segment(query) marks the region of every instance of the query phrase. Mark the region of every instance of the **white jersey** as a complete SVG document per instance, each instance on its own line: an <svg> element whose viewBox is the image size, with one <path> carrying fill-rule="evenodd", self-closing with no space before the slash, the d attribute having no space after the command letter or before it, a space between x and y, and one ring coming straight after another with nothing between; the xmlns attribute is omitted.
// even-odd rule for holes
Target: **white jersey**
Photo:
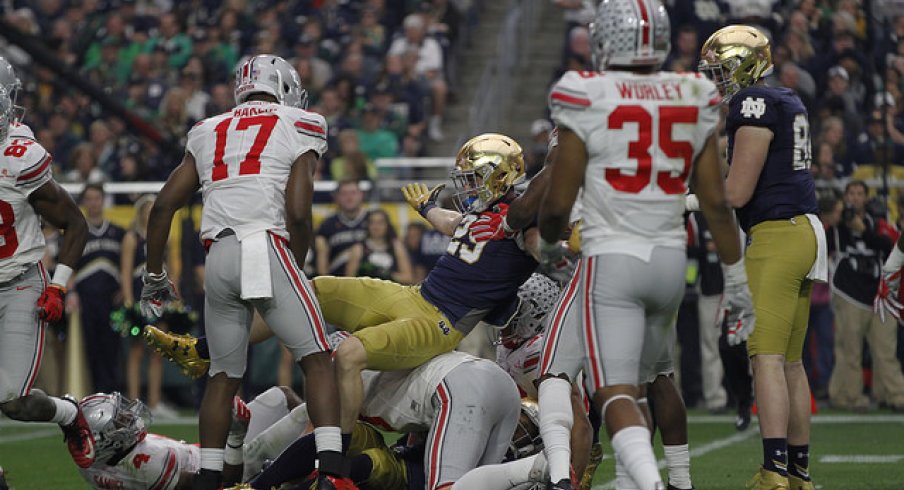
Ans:
<svg viewBox="0 0 904 490"><path fill-rule="evenodd" d="M36 139L34 135L33 131L30 127L25 124L17 122L13 122L10 126L9 134L9 138L23 138Z"/></svg>
<svg viewBox="0 0 904 490"><path fill-rule="evenodd" d="M715 128L719 117L720 98L714 84L698 74L662 72L646 75L623 72L571 72L565 74L551 90L549 101L553 120L560 127L568 128L585 143L589 155L580 202L582 210L582 249L585 256L613 253L632 255L648 262L655 246L685 248L686 239L683 219L686 184L692 165Z"/></svg>
<svg viewBox="0 0 904 490"><path fill-rule="evenodd" d="M364 371L365 398L361 412L362 418L384 429L398 432L423 431L430 427L436 415L432 400L438 386L449 372L465 362L490 362L461 352L453 351L441 355L412 370L384 371L380 372Z"/></svg>
<svg viewBox="0 0 904 490"><path fill-rule="evenodd" d="M533 399L538 399L537 389L534 383L539 373L539 362L544 338L543 334L538 334L514 349L510 349L501 344L497 345L497 356L496 363L512 377L518 387L522 397L529 397Z"/></svg>
<svg viewBox="0 0 904 490"><path fill-rule="evenodd" d="M229 112L200 121L189 133L186 150L194 157L202 188L203 204L201 239L214 239L219 232L226 228L234 230L239 240L253 233L268 230L288 239L285 221L285 191L292 166L298 157L311 150L320 156L326 151L327 124L321 115L296 108L268 102L250 101L238 106Z"/></svg>
<svg viewBox="0 0 904 490"><path fill-rule="evenodd" d="M41 145L32 139L23 137L9 137L0 147L0 282L6 282L18 276L43 257L45 241L41 228L40 219L28 200L30 194L52 179L51 165L52 157Z"/></svg>
<svg viewBox="0 0 904 490"><path fill-rule="evenodd" d="M173 490L179 482L180 476L184 473L196 473L200 467L199 447L184 442L149 433L146 438L116 464L112 466L98 463L86 469L79 469L80 474L94 489L127 490Z"/></svg>

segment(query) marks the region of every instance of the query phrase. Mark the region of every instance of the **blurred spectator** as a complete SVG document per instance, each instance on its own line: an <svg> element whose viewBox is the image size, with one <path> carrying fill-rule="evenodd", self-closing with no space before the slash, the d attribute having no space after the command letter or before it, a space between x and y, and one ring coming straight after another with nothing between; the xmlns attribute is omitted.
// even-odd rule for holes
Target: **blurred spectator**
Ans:
<svg viewBox="0 0 904 490"><path fill-rule="evenodd" d="M174 13L166 13L159 17L159 24L156 34L151 38L150 43L153 49L157 49L161 48L166 52L168 65L172 68L180 68L185 65L192 51L192 42L190 38L182 32L182 27L178 18Z"/></svg>
<svg viewBox="0 0 904 490"><path fill-rule="evenodd" d="M383 210L378 208L371 211L367 216L366 233L365 237L362 241L351 246L349 250L349 256L345 271L345 276L365 276L394 281L403 284L413 284L413 275L411 262L407 251L402 243L397 237L396 231L389 221L389 215Z"/></svg>
<svg viewBox="0 0 904 490"><path fill-rule="evenodd" d="M894 139L887 136L886 131L887 126L886 119L878 109L870 112L866 125L866 131L859 135L856 146L851 149L851 158L856 165L871 164L881 165L885 163L892 164L897 164L901 162L901 158L904 153L904 147L895 143Z"/></svg>
<svg viewBox="0 0 904 490"><path fill-rule="evenodd" d="M837 174L840 170L840 165L835 161L832 146L825 142L820 142L814 145L815 155L811 168L811 172L814 177L817 189L817 194L821 196L828 192L829 195L833 195L839 192L841 188L840 179L837 178Z"/></svg>
<svg viewBox="0 0 904 490"><path fill-rule="evenodd" d="M116 148L112 133L107 123L102 120L95 120L89 127L89 142L92 147L97 166L103 174L109 175L115 163L116 156Z"/></svg>
<svg viewBox="0 0 904 490"><path fill-rule="evenodd" d="M562 73L573 70L579 71L592 69L591 56L590 36L589 29L584 26L576 26L570 29L568 37L568 52L563 66Z"/></svg>
<svg viewBox="0 0 904 490"><path fill-rule="evenodd" d="M833 316L831 304L831 283L815 282L811 296L810 316L809 327L806 334L803 352L803 361L814 397L819 400L824 400L828 398L828 388L834 362L834 350ZM820 197L818 202L820 211L819 216L821 223L827 231L832 230L839 225L844 207L843 201L835 195ZM834 262L834 257L830 257L830 262ZM832 267L829 274L833 273Z"/></svg>
<svg viewBox="0 0 904 490"><path fill-rule="evenodd" d="M442 118L444 113L448 88L443 75L443 60L441 47L435 39L426 36L426 28L424 18L418 15L412 14L405 18L404 25L404 36L397 39L393 42L389 50L389 55L402 55L410 49L417 49L418 55L416 71L423 79L423 83L429 88L432 100L432 108L428 126L428 135L433 141L441 141L444 137L442 130Z"/></svg>
<svg viewBox="0 0 904 490"><path fill-rule="evenodd" d="M376 176L376 168L371 160L361 151L357 133L353 130L343 130L339 135L338 139L339 143L339 155L332 160L330 164L330 175L332 179L340 181L345 180L373 180Z"/></svg>
<svg viewBox="0 0 904 490"><path fill-rule="evenodd" d="M205 108L210 100L210 95L203 90L203 84L204 78L203 65L200 59L196 57L192 57L181 73L179 87L186 93L185 111L190 125L207 117Z"/></svg>
<svg viewBox="0 0 904 490"><path fill-rule="evenodd" d="M833 406L862 412L869 409L870 401L863 393L862 355L864 340L868 342L873 361L873 394L879 402L904 410L904 375L895 354L897 322L889 314L883 320L873 312L872 304L879 282L882 264L893 243L889 237L880 233L878 220L866 211L868 188L863 181L851 181L845 187L843 216L828 234L829 252L838 254L837 266L832 283L832 308L835 318L834 365L829 386L829 396Z"/></svg>
<svg viewBox="0 0 904 490"><path fill-rule="evenodd" d="M412 221L407 225L404 241L405 246L411 258L413 269L413 283L420 283L442 255L444 255L450 241L449 237L430 227L426 226L424 222L418 221Z"/></svg>
<svg viewBox="0 0 904 490"><path fill-rule="evenodd" d="M184 146L185 135L190 127L190 122L187 108L188 94L184 89L177 87L173 87L167 91L160 104L159 119L159 123L166 136L172 140L180 142L180 146Z"/></svg>
<svg viewBox="0 0 904 490"><path fill-rule="evenodd" d="M840 66L834 66L828 70L828 91L823 97L819 115L824 116L832 115L842 117L847 128L853 133L859 133L863 127L863 119L858 108L858 104L849 88L850 78L846 69Z"/></svg>
<svg viewBox="0 0 904 490"><path fill-rule="evenodd" d="M830 116L820 122L820 130L819 135L815 140L820 142L829 146L832 152L835 161L840 164L840 171L839 176L847 176L852 172L854 166L848 154L845 130L843 120L839 117Z"/></svg>
<svg viewBox="0 0 904 490"><path fill-rule="evenodd" d="M673 28L672 32L673 40L673 45L678 45L677 37L683 26L691 27L701 43L717 30L725 25L727 7L726 3L720 0L673 0L666 3L668 8ZM693 65L692 70L696 71L696 65ZM699 44L696 49L700 48Z"/></svg>
<svg viewBox="0 0 904 490"><path fill-rule="evenodd" d="M341 276L345 274L349 255L348 251L353 245L362 241L367 234L366 225L368 211L363 207L364 195L357 180L345 180L339 182L333 196L337 209L336 213L324 220L317 231L314 244L317 275L328 275Z"/></svg>
<svg viewBox="0 0 904 490"><path fill-rule="evenodd" d="M217 84L212 87L209 99L205 111L206 117L209 117L231 111L235 104L233 89L225 84Z"/></svg>
<svg viewBox="0 0 904 490"><path fill-rule="evenodd" d="M780 84L785 87L795 91L807 109L808 113L813 111L813 107L815 92L815 84L809 74L803 70L794 62L789 61L782 64L779 68L779 76Z"/></svg>
<svg viewBox="0 0 904 490"><path fill-rule="evenodd" d="M367 104L363 109L361 127L357 130L357 134L361 151L371 160L375 160L379 158L386 158L398 156L398 142L394 134L382 127L384 116L378 109L371 104Z"/></svg>
<svg viewBox="0 0 904 490"><path fill-rule="evenodd" d="M122 351L119 335L111 328L110 313L123 301L120 283L119 266L122 242L125 231L104 218L104 207L105 195L102 184L86 184L79 199L84 208L89 232L84 251L75 268L74 283L79 305L80 320L85 342L86 356L94 391L121 391Z"/></svg>
<svg viewBox="0 0 904 490"><path fill-rule="evenodd" d="M672 50L664 64L666 70L680 72L697 71L699 61L700 41L696 29L690 25L685 25L678 28L675 43Z"/></svg>
<svg viewBox="0 0 904 490"><path fill-rule="evenodd" d="M72 152L70 158L70 167L73 169L66 173L65 180L69 182L93 183L101 183L107 180L107 178L103 171L97 165L97 159L95 155L95 150L91 143L85 143L78 144Z"/></svg>

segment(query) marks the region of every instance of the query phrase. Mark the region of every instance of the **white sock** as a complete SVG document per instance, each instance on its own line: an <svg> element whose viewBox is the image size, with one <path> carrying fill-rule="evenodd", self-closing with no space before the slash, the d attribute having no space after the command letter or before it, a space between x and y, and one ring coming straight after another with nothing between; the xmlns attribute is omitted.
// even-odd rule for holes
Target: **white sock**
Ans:
<svg viewBox="0 0 904 490"><path fill-rule="evenodd" d="M570 477L570 438L573 421L573 416L571 404L571 386L568 381L558 378L548 378L539 385L538 396L540 427L540 431L544 444L544 451L549 464L550 481L554 483Z"/></svg>
<svg viewBox="0 0 904 490"><path fill-rule="evenodd" d="M318 427L314 429L315 444L317 452L329 451L333 451L338 453L342 453L342 442L340 428L337 426L326 426L322 427Z"/></svg>
<svg viewBox="0 0 904 490"><path fill-rule="evenodd" d="M513 486L531 482L531 471L534 464L541 454L502 464L486 465L473 469L458 479L451 490L470 490L478 488L482 490L510 490Z"/></svg>
<svg viewBox="0 0 904 490"><path fill-rule="evenodd" d="M615 454L615 461L616 490L637 490L637 485L628 473L617 454Z"/></svg>
<svg viewBox="0 0 904 490"><path fill-rule="evenodd" d="M612 436L611 442L616 453L620 458L625 468L640 490L653 490L662 483L650 440L650 432L646 427L638 426L630 426L620 430Z"/></svg>
<svg viewBox="0 0 904 490"><path fill-rule="evenodd" d="M74 422L78 414L78 410L74 404L68 401L55 397L49 397L55 406L56 410L50 421L58 424L64 426L68 425Z"/></svg>
<svg viewBox="0 0 904 490"><path fill-rule="evenodd" d="M223 457L225 464L238 466L243 464L243 446L245 437L245 433L231 433L227 436L227 444L224 450L224 457Z"/></svg>
<svg viewBox="0 0 904 490"><path fill-rule="evenodd" d="M688 444L681 445L663 446L666 464L668 471L668 481L670 485L679 489L691 489L692 485L690 475L690 466Z"/></svg>
<svg viewBox="0 0 904 490"><path fill-rule="evenodd" d="M224 464L224 449L210 448L200 448L200 468L218 472L222 472Z"/></svg>

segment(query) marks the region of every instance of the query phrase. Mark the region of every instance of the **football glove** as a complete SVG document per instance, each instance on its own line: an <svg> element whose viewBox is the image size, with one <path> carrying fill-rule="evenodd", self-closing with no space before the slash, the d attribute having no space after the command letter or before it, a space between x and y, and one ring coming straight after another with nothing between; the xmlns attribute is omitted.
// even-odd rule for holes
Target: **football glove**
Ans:
<svg viewBox="0 0 904 490"><path fill-rule="evenodd" d="M733 265L723 265L723 272L725 280L725 284L717 318L717 328L725 322L728 344L734 346L746 341L755 328L754 308L751 294L748 285L743 258Z"/></svg>
<svg viewBox="0 0 904 490"><path fill-rule="evenodd" d="M166 270L159 274L155 274L149 273L145 270L142 277L143 285L140 301L140 308L142 315L149 319L155 319L162 316L164 308L168 302L172 301L178 298L173 284L168 278Z"/></svg>
<svg viewBox="0 0 904 490"><path fill-rule="evenodd" d="M896 271L891 273L883 273L878 288L873 304L874 312L878 315L883 323L885 320L885 315L886 311L897 320L901 322L903 306L900 299L901 268Z"/></svg>
<svg viewBox="0 0 904 490"><path fill-rule="evenodd" d="M509 205L504 203L498 203L492 210L488 210L481 213L478 219L469 226L470 233L472 240L476 242L491 241L496 241L513 235L515 231L508 226L506 219Z"/></svg>
<svg viewBox="0 0 904 490"><path fill-rule="evenodd" d="M404 198L409 205L422 216L426 218L426 215L429 210L437 206L436 202L441 191L445 188L445 184L438 185L432 189L421 183L406 184L401 189Z"/></svg>
<svg viewBox="0 0 904 490"><path fill-rule="evenodd" d="M558 241L550 243L541 238L540 243L540 256L539 271L555 281L561 284L568 282L571 278L578 263L576 255L569 252L567 246L564 242Z"/></svg>
<svg viewBox="0 0 904 490"><path fill-rule="evenodd" d="M56 284L51 284L46 287L37 301L37 305L39 318L50 323L54 323L58 322L62 319L64 310L64 299L66 291L64 287Z"/></svg>

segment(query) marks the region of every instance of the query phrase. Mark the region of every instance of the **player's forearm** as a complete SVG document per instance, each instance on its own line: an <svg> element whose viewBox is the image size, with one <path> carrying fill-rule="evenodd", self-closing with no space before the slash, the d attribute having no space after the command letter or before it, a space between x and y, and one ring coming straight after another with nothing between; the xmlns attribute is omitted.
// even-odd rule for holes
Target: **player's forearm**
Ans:
<svg viewBox="0 0 904 490"><path fill-rule="evenodd" d="M147 226L147 232L146 245L147 249L146 268L147 272L151 273L158 274L163 272L163 260L165 249L169 236L171 224L176 208L172 206L168 206L162 203L158 199L153 206L151 210Z"/></svg>
<svg viewBox="0 0 904 490"><path fill-rule="evenodd" d="M541 211L538 218L539 222L539 233L541 238L545 241L550 243L559 240L563 232L567 227L568 223L569 212L563 212L559 210L550 209Z"/></svg>
<svg viewBox="0 0 904 490"><path fill-rule="evenodd" d="M61 228L64 232L59 254L58 259L58 264L63 264L73 269L82 255L87 239L87 225L83 216L76 207L73 211L67 213L67 219L65 225Z"/></svg>
<svg viewBox="0 0 904 490"><path fill-rule="evenodd" d="M312 222L308 219L299 219L286 224L290 235L289 247L293 254L299 266L303 267L309 250L313 235Z"/></svg>
<svg viewBox="0 0 904 490"><path fill-rule="evenodd" d="M530 183L524 193L513 201L510 205L506 219L506 222L511 229L515 230L522 229L528 226L533 222L537 215L543 195L544 195L548 185L550 172L545 166L534 178Z"/></svg>
<svg viewBox="0 0 904 490"><path fill-rule="evenodd" d="M456 228L461 221L463 217L461 213L454 211L437 207L434 207L427 212L426 218L437 231L447 236L452 236Z"/></svg>
<svg viewBox="0 0 904 490"><path fill-rule="evenodd" d="M717 206L712 203L701 203L701 208L708 224L719 255L723 263L728 264L733 264L740 260L742 253L738 228L733 212L727 203L722 206Z"/></svg>

